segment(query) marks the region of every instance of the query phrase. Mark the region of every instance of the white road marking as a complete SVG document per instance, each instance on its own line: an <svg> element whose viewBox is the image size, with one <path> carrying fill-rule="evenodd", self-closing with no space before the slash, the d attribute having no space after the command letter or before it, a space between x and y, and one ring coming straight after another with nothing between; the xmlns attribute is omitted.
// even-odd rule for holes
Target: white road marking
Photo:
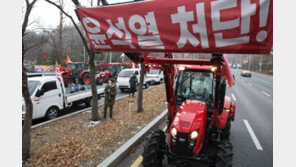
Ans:
<svg viewBox="0 0 296 167"><path fill-rule="evenodd" d="M271 95L263 91L261 91L262 93L269 97L271 97Z"/></svg>
<svg viewBox="0 0 296 167"><path fill-rule="evenodd" d="M234 94L232 92L231 95L234 101L238 101L237 100Z"/></svg>
<svg viewBox="0 0 296 167"><path fill-rule="evenodd" d="M249 86L254 86L250 83L248 83Z"/></svg>
<svg viewBox="0 0 296 167"><path fill-rule="evenodd" d="M244 122L250 134L251 138L252 138L255 145L258 150L263 150L262 146L260 145L259 141L256 136L250 125L247 120L244 119Z"/></svg>

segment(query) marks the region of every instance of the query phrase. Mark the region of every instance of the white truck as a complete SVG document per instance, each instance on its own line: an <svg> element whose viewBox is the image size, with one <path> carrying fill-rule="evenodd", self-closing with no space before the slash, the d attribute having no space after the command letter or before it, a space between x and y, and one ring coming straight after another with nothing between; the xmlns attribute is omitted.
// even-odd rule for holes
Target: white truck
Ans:
<svg viewBox="0 0 296 167"><path fill-rule="evenodd" d="M132 74L135 73L137 74L138 84L140 80L140 70L139 68L135 68L133 69L125 69L121 71L118 75L117 80L117 85L120 89L123 92L130 89L129 79L130 79ZM147 89L149 86L149 81L145 76L144 79L143 86Z"/></svg>
<svg viewBox="0 0 296 167"><path fill-rule="evenodd" d="M149 80L149 84L154 85L152 84L159 83L159 84L163 83L164 79L163 71L159 69L150 69L149 73L145 75L147 76L145 77Z"/></svg>
<svg viewBox="0 0 296 167"><path fill-rule="evenodd" d="M31 119L36 119L45 117L47 119L53 119L57 117L59 111L80 103L85 103L86 106L91 106L92 99L91 101L92 95L90 87L85 85L74 87L76 86L71 86L66 89L64 85L63 78L58 76L38 76L36 77L32 77L28 78L28 85L29 91L33 105L33 118ZM104 91L104 86L97 86L98 99L100 99L101 95ZM22 118L24 121L25 113L25 104L23 99L22 106Z"/></svg>

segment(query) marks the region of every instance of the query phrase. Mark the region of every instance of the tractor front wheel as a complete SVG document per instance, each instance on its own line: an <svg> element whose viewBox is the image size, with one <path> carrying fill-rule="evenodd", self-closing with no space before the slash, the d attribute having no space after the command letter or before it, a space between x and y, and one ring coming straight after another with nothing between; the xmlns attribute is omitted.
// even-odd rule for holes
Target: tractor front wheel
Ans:
<svg viewBox="0 0 296 167"><path fill-rule="evenodd" d="M161 167L162 165L162 161L164 158L164 154L161 150L164 146L165 148L165 135L163 131L161 130L156 130L148 135L146 138L146 142L144 145L143 159L143 163L142 163L144 167Z"/></svg>
<svg viewBox="0 0 296 167"><path fill-rule="evenodd" d="M90 74L88 73L84 73L81 78L82 85L89 85L90 83Z"/></svg>
<svg viewBox="0 0 296 167"><path fill-rule="evenodd" d="M223 141L217 145L216 159L215 163L215 167L231 167L232 165L233 152L232 150L233 146L232 145L229 141L225 140Z"/></svg>
<svg viewBox="0 0 296 167"><path fill-rule="evenodd" d="M228 117L227 122L224 129L222 129L223 134L224 138L224 139L229 140L230 133L231 123L231 114L229 113Z"/></svg>

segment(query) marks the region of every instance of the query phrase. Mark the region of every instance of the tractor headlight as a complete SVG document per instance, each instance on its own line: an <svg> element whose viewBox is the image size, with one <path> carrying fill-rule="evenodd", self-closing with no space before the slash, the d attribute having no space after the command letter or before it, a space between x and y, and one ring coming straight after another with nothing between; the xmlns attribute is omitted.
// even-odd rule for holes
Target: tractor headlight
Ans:
<svg viewBox="0 0 296 167"><path fill-rule="evenodd" d="M193 140L197 139L198 135L198 132L197 131L193 131L190 135L191 140Z"/></svg>
<svg viewBox="0 0 296 167"><path fill-rule="evenodd" d="M171 131L172 136L175 138L177 138L177 132L176 128L173 127Z"/></svg>

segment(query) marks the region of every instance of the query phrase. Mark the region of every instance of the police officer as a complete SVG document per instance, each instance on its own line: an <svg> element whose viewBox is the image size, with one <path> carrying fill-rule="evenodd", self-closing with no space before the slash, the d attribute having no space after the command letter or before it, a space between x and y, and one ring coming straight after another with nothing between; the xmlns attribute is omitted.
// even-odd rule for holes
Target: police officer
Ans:
<svg viewBox="0 0 296 167"><path fill-rule="evenodd" d="M106 87L104 91L105 95L104 106L104 118L106 118L107 111L108 105L110 109L110 118L112 118L113 110L113 106L115 102L115 97L117 93L117 89L114 82L115 82L114 79L110 79L108 82L108 86Z"/></svg>

